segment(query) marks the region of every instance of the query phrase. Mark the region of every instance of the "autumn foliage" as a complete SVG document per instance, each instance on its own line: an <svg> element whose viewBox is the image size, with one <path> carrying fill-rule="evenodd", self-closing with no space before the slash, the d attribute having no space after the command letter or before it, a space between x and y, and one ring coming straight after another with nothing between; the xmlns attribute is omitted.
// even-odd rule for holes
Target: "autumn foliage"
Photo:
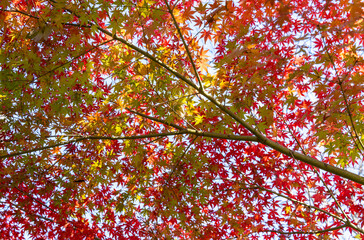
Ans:
<svg viewBox="0 0 364 240"><path fill-rule="evenodd" d="M0 0L0 239L319 239L335 239L364 238L364 144L364 2L357 0L309 0L239 0L233 1L161 0Z"/></svg>

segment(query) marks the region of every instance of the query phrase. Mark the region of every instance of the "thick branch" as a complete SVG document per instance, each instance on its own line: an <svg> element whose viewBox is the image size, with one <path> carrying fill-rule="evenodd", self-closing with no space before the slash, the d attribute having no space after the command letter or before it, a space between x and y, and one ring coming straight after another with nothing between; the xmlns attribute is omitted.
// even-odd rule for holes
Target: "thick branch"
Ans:
<svg viewBox="0 0 364 240"><path fill-rule="evenodd" d="M100 27L97 27L100 31L121 42L155 62L181 80L197 90L199 93L208 99L222 111L238 122L258 138L261 143L274 149L286 155L294 158L308 164L319 168L323 170L353 181L360 184L364 185L364 178L358 175L340 168L336 167L320 161L316 159L294 151L289 149L278 143L271 140L255 129L249 124L236 115L236 114L219 102L205 91L199 88L190 80L181 74L177 72L147 52L130 43L124 39L120 37L115 36L110 32Z"/></svg>
<svg viewBox="0 0 364 240"><path fill-rule="evenodd" d="M156 63L165 69L179 79L195 89L202 95L211 101L215 105L223 112L228 115L239 123L252 133L252 134L258 138L259 142L280 152L286 155L294 158L308 164L319 168L323 170L334 174L355 182L364 185L364 178L359 175L353 173L328 164L320 161L316 159L294 151L278 143L271 140L257 130L252 126L236 115L236 114L219 102L205 91L197 86L195 83L166 64L162 62L154 56L126 40L95 24L94 24L100 32L101 32L124 44L134 50L143 55L152 61ZM71 10L67 9L68 11L72 12Z"/></svg>

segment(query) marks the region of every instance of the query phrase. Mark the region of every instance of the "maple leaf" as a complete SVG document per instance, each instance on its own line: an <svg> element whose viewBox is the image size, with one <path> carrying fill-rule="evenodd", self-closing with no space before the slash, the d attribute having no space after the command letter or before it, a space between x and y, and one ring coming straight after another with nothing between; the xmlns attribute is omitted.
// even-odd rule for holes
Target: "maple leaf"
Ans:
<svg viewBox="0 0 364 240"><path fill-rule="evenodd" d="M359 1L300 1L296 0L212 1L127 0L123 1L24 1L14 0L0 2L0 200L0 235L2 239L41 238L46 239L274 239L290 237L296 239L335 239L342 235L353 237L364 233L360 219L364 219L364 196L362 171L364 152L363 41L363 3Z"/></svg>

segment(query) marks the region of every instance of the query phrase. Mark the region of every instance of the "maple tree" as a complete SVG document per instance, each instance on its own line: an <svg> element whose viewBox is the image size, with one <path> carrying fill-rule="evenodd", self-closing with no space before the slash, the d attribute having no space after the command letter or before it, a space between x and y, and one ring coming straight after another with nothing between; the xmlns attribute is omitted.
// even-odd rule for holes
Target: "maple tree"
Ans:
<svg viewBox="0 0 364 240"><path fill-rule="evenodd" d="M0 50L0 130L0 236L5 239L286 239L334 239L346 235L364 239L363 139L364 129L363 81L364 5L361 1L238 0L234 1L108 0L0 0L1 45Z"/></svg>

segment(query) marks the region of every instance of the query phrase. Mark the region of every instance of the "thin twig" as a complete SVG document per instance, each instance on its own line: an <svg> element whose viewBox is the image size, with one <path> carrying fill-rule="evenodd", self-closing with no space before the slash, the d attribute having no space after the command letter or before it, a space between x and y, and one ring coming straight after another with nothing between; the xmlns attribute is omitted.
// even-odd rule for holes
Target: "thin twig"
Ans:
<svg viewBox="0 0 364 240"><path fill-rule="evenodd" d="M188 134L205 137L225 139L229 140L252 141L259 141L255 136L250 136L230 135L226 134L214 133L199 131L192 129L183 129L182 127L180 131L161 133L155 133L142 135L130 136L122 136L118 137L114 136L73 136L78 138L64 142L36 148L28 150L13 153L0 156L0 160L1 159L18 156L34 152L40 151L57 147L86 140L127 140L153 138Z"/></svg>
<svg viewBox="0 0 364 240"><path fill-rule="evenodd" d="M56 221L53 221L53 220L42 216L34 213L31 213L27 211L21 207L13 203L7 202L2 202L0 203L6 204L10 204L10 205L19 209L25 213L26 214L30 215L35 216L41 219L55 223L54 222Z"/></svg>
<svg viewBox="0 0 364 240"><path fill-rule="evenodd" d="M348 224L344 224L342 225L326 229L313 231L302 231L290 232L286 232L278 230L263 230L259 232L272 232L281 234L286 235L301 234L305 234L309 235L314 234L318 234L322 233L329 232L341 229L349 226L346 225Z"/></svg>
<svg viewBox="0 0 364 240"><path fill-rule="evenodd" d="M172 18L175 26L183 44L185 48L187 54L192 65L194 72L199 84L200 90L204 90L202 81L199 74L197 70L197 68L194 62L190 51L189 50L188 45L187 45L180 28L176 20L172 10L169 5L168 2L168 0L164 0L165 3Z"/></svg>
<svg viewBox="0 0 364 240"><path fill-rule="evenodd" d="M337 206L345 217L348 222L350 222L349 218L348 217L344 211L329 187L316 169L317 168L313 167L313 170L327 190L327 191L334 201ZM298 146L305 155L307 155L306 151L305 150L295 135L291 130L287 123L282 116L278 113L277 113L283 120L289 132L294 139Z"/></svg>

